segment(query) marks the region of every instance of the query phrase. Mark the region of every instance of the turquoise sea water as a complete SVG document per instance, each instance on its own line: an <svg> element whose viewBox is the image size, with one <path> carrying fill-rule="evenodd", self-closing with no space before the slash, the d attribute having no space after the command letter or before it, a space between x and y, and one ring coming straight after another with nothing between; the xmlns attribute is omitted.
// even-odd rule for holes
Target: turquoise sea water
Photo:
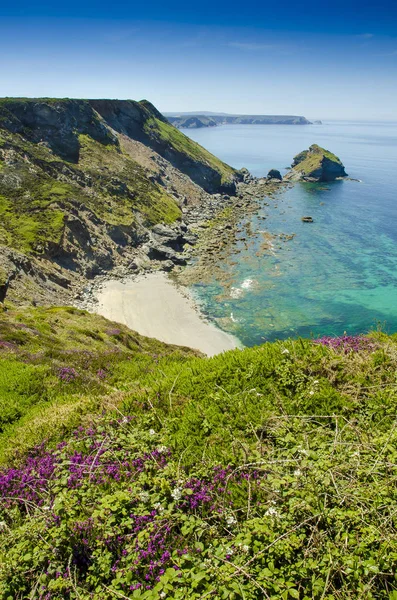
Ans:
<svg viewBox="0 0 397 600"><path fill-rule="evenodd" d="M397 123L327 122L322 125L302 126L247 126L241 125L184 131L191 137L228 163L238 168L245 166L255 175L262 176L272 167L282 170L290 164L293 156L315 142L339 155L349 175L362 182L342 181L326 184L296 184L265 206L266 198L259 213L242 222L235 247L221 266L224 276L216 279L209 285L197 285L194 290L206 314L224 329L237 335L244 344L250 346L269 340L289 337L351 334L365 332L380 325L388 332L397 332ZM311 214L314 224L302 223L300 218ZM280 234L295 234L294 238L286 241ZM265 232L272 234L271 246ZM223 286L226 278L230 285Z"/></svg>

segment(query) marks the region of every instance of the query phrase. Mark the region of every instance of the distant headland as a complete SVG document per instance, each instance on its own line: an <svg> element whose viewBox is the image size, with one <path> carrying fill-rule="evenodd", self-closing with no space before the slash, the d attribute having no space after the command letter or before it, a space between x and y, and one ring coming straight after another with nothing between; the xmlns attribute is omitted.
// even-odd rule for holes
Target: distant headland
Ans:
<svg viewBox="0 0 397 600"><path fill-rule="evenodd" d="M194 128L213 127L228 124L273 125L308 125L313 124L303 116L287 115L236 115L224 113L212 113L203 111L194 113L189 112L171 113L164 113L169 122L178 128Z"/></svg>

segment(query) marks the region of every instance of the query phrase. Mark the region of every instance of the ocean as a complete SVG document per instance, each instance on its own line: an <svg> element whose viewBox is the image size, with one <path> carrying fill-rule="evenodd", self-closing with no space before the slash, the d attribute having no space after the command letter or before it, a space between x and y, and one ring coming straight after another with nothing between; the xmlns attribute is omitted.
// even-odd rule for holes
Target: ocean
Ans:
<svg viewBox="0 0 397 600"><path fill-rule="evenodd" d="M243 219L235 245L220 266L225 276L206 284L196 284L192 290L206 316L227 332L234 333L247 347L259 344L266 340L364 333L379 328L388 333L397 332L397 123L332 121L307 126L233 125L183 131L186 134L226 162L237 168L246 167L256 176L265 176L270 168L278 168L283 174L295 155L315 142L341 157L349 176L360 181L340 181L324 184L298 183L280 194L272 202L265 198L258 212ZM301 216L313 216L314 223L302 223Z"/></svg>

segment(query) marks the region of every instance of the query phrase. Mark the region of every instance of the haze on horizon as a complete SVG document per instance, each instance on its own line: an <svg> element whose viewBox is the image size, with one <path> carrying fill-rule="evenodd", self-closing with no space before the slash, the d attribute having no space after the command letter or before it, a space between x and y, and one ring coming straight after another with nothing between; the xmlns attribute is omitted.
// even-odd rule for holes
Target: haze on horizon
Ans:
<svg viewBox="0 0 397 600"><path fill-rule="evenodd" d="M383 1L375 7L367 1L338 1L322 6L312 0L307 1L304 12L298 3L289 0L277 6L266 2L258 9L251 0L243 5L222 0L214 6L207 0L202 1L196 13L189 5L176 1L166 5L156 1L146 5L127 5L118 0L112 3L70 0L66 5L40 0L33 5L27 0L0 7L0 45L1 67L0 96L108 98L148 99L164 112L193 110L242 114L293 114L315 119L397 120L397 5L389 0Z"/></svg>

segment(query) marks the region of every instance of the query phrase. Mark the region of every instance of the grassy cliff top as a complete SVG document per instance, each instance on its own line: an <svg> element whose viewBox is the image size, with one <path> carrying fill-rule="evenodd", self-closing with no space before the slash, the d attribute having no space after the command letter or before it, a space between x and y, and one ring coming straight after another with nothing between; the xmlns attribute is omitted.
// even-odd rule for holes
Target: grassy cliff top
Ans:
<svg viewBox="0 0 397 600"><path fill-rule="evenodd" d="M0 596L6 598L35 597L38 581L41 597L51 600L78 599L110 600L119 597L151 600L213 597L240 600L304 598L319 600L341 598L394 599L396 590L397 538L395 526L397 441L395 423L397 350L396 339L382 334L334 339L285 341L227 353L209 359L144 338L119 325L75 309L14 309L10 306L0 316L0 452L4 467L0 474Z"/></svg>

